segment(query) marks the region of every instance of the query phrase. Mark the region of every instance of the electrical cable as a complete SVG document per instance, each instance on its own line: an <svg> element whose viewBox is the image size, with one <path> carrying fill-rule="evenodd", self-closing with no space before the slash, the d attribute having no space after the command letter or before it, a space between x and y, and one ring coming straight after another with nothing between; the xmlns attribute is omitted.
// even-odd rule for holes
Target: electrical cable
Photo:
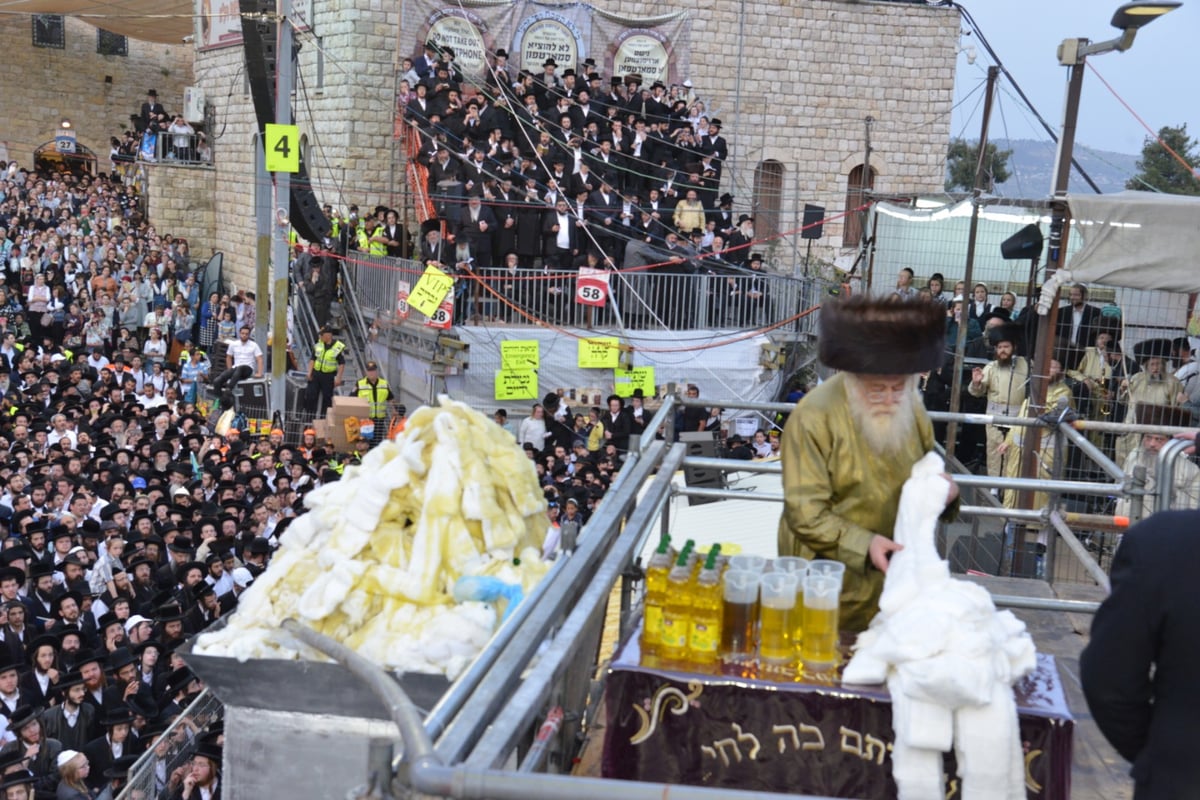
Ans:
<svg viewBox="0 0 1200 800"><path fill-rule="evenodd" d="M1089 60L1084 62L1087 66L1118 101L1150 135L1166 151L1182 166L1193 180L1200 182L1200 175L1197 175L1197 168L1191 164L1165 142L1158 133L1151 128L1144 120L1098 71Z"/></svg>
<svg viewBox="0 0 1200 800"><path fill-rule="evenodd" d="M967 22L996 65L999 67L1021 99L1033 114L1042 127L1056 144L1059 140L1059 136L1038 111L999 57L970 13L962 4L952 0L944 5L956 8ZM1074 157L1071 164L1089 186L1098 194L1103 193L1094 181Z"/></svg>

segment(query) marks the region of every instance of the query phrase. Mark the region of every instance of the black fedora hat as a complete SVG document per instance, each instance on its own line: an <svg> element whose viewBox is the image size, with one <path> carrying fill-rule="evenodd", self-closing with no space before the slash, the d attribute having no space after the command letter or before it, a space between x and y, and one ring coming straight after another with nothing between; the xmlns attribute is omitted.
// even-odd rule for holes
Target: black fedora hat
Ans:
<svg viewBox="0 0 1200 800"><path fill-rule="evenodd" d="M10 714L7 729L10 731L17 732L26 725L31 722L40 720L40 710L32 705L23 705L18 707Z"/></svg>
<svg viewBox="0 0 1200 800"><path fill-rule="evenodd" d="M122 724L131 724L134 720L134 714L125 703L110 708L105 715L100 719L99 723L102 727L107 728Z"/></svg>
<svg viewBox="0 0 1200 800"><path fill-rule="evenodd" d="M124 667L130 664L135 663L135 659L128 647L122 646L113 649L108 656L108 667L110 671L115 672Z"/></svg>

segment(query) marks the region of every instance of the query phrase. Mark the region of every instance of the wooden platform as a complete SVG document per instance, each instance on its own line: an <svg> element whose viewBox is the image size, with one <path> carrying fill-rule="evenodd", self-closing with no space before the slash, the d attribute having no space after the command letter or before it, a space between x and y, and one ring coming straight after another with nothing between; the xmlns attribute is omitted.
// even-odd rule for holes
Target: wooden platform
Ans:
<svg viewBox="0 0 1200 800"><path fill-rule="evenodd" d="M1128 776L1129 766L1104 739L1089 713L1079 682L1079 656L1086 643L1092 615L1014 609L1014 613L1025 622L1039 651L1055 656L1071 709L1076 721L1071 795L1074 800L1131 800L1132 783ZM1079 585L1052 587L1045 582L1025 579L983 577L970 579L988 588L993 594L1095 601L1103 600L1103 596L1099 588ZM588 731L574 774L599 777L603 735L604 711L602 705L592 717L594 723ZM605 659L598 674L602 678L615 644L615 607L617 600L615 593L611 599L602 654Z"/></svg>

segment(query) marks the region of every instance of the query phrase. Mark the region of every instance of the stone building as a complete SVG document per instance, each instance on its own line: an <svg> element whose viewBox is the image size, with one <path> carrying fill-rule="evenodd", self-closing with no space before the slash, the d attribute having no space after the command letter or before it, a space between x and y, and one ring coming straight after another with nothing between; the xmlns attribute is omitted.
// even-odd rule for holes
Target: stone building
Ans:
<svg viewBox="0 0 1200 800"><path fill-rule="evenodd" d="M189 45L153 43L112 35L78 19L60 16L15 14L0 16L0 108L5 112L0 137L9 158L31 167L36 149L48 143L52 148L63 119L70 121L78 142L96 154L98 171L109 171L109 140L131 127L130 115L138 113L149 89L156 88L160 101L168 111L182 110L184 88L192 84L193 49Z"/></svg>
<svg viewBox="0 0 1200 800"><path fill-rule="evenodd" d="M941 191L950 122L959 18L956 9L908 2L813 0L784 6L765 0L712 4L701 10L679 0L654 6L655 13L687 9L691 18L689 78L712 112L723 118L731 153L722 189L735 195L735 210L756 213L760 232L797 230L805 203L822 205L831 216L859 205L870 116L870 183L876 191L902 193ZM318 200L342 207L402 206L406 197L400 149L392 139L398 41L407 55L417 47L421 21L410 11L401 36L400 4L371 0L311 0L311 23L296 35L301 47L294 108ZM221 37L207 30L197 38L196 75L216 111L215 246L225 252L227 274L241 286L253 283L256 202L267 202L270 186L260 171L261 154L253 147L257 128L239 46L201 47ZM857 221L828 223L817 246L822 256L834 256L857 243ZM789 273L804 244L792 235L768 248L774 267ZM595 0L597 8L634 18L645 14L645 5L631 0Z"/></svg>

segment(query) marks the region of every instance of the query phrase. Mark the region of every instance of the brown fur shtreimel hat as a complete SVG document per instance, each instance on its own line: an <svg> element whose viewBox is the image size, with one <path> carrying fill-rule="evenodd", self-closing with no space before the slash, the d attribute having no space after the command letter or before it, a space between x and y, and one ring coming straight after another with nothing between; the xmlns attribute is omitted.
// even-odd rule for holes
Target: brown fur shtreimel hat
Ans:
<svg viewBox="0 0 1200 800"><path fill-rule="evenodd" d="M928 300L900 300L860 296L825 303L821 309L819 348L819 358L827 367L859 374L897 375L918 373L939 367L944 357L946 318L944 306Z"/></svg>

